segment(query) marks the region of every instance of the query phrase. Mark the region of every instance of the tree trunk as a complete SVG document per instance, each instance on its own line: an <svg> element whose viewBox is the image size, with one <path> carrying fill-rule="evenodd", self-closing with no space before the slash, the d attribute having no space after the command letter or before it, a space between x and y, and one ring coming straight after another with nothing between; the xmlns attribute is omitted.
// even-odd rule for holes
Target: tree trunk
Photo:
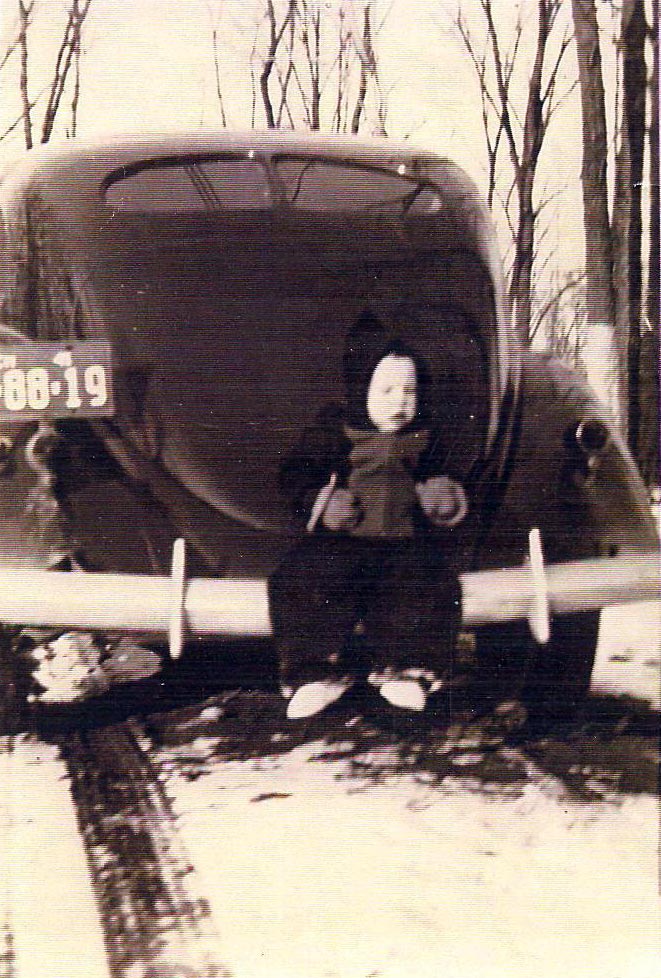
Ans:
<svg viewBox="0 0 661 978"><path fill-rule="evenodd" d="M640 403L641 411L639 448L638 457L642 473L648 485L659 485L661 478L659 463L660 380L659 376L660 350L660 319L659 314L661 298L660 289L660 212L659 175L659 10L658 1L653 2L652 49L653 56L650 89L649 171L650 175L649 262L646 311L647 327L643 332L641 340L640 377Z"/></svg>
<svg viewBox="0 0 661 978"><path fill-rule="evenodd" d="M535 215L532 198L535 167L531 165L521 176L521 185L519 191L519 213L516 246L516 254L512 277L512 286L511 293L515 311L515 327L522 342L526 345L530 342L530 332L532 313L532 279L535 239Z"/></svg>
<svg viewBox="0 0 661 978"><path fill-rule="evenodd" d="M628 141L630 202L628 229L628 291L627 298L629 331L628 336L628 434L629 444L634 455L638 456L641 415L640 390L642 272L642 211L641 207L645 134L646 80L645 44L647 29L643 0L633 0L623 8L622 41L623 63L624 134Z"/></svg>
<svg viewBox="0 0 661 978"><path fill-rule="evenodd" d="M20 78L20 86L23 116L23 123L25 146L29 151L33 146L31 108L28 87L28 27L33 4L26 5L23 0L19 0L20 28L19 38L21 63Z"/></svg>
<svg viewBox="0 0 661 978"><path fill-rule="evenodd" d="M317 8L312 15L312 22L314 45L314 54L311 66L311 127L314 132L320 130L321 118L321 10Z"/></svg>
<svg viewBox="0 0 661 978"><path fill-rule="evenodd" d="M548 0L538 0L538 32L536 54L529 81L528 96L523 132L523 146L518 160L517 179L519 210L516 257L513 279L516 283L515 302L517 332L524 342L528 344L530 337L532 302L532 276L534 257L536 216L534 207L533 194L536 170L545 134L545 126L542 109L542 81L547 43L551 25L551 16Z"/></svg>
<svg viewBox="0 0 661 978"><path fill-rule="evenodd" d="M275 118L269 88L269 80L275 61L278 44L278 33L276 27L276 17L272 0L268 0L267 9L269 19L270 35L268 53L264 61L259 78L260 91L268 128L275 128Z"/></svg>
<svg viewBox="0 0 661 978"><path fill-rule="evenodd" d="M351 124L351 132L357 134L360 127L361 115L363 114L367 92L368 82L368 57L367 52L369 48L370 40L370 7L368 3L364 8L363 13L363 29L362 50L360 54L361 68L358 94L353 112Z"/></svg>
<svg viewBox="0 0 661 978"><path fill-rule="evenodd" d="M615 394L616 412L620 421L625 421L625 373L621 366L626 363L626 338L616 333L614 274L614 250L608 210L607 175L607 162L608 148L604 90L597 20L594 0L571 0L578 57L582 112L583 152L582 181L586 260L586 292L588 325L595 327L605 327L610 330L614 338L618 377Z"/></svg>

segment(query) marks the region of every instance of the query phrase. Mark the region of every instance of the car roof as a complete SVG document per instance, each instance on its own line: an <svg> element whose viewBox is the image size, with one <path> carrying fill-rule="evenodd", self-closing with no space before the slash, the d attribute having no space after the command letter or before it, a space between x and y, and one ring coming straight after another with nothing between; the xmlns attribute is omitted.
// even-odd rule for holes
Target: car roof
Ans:
<svg viewBox="0 0 661 978"><path fill-rule="evenodd" d="M99 138L53 141L26 152L20 159L5 167L2 177L23 182L34 179L48 183L54 170L74 166L105 167L109 170L143 160L208 152L247 154L251 152L266 157L287 153L319 154L332 159L378 164L404 163L413 166L431 162L448 165L468 189L475 189L468 177L457 167L446 157L424 151L405 142L379 138L366 139L360 136L313 133L297 133L279 130L222 131L215 133L199 131L158 134L125 134Z"/></svg>
<svg viewBox="0 0 661 978"><path fill-rule="evenodd" d="M203 131L150 135L124 135L82 140L77 138L53 142L34 148L0 174L0 198L6 201L21 199L32 187L45 195L61 214L64 225L75 223L74 209L99 203L101 185L116 172L160 161L171 161L181 157L211 154L250 156L264 160L283 155L299 155L346 163L389 168L411 178L430 179L443 189L443 195L471 215L464 223L474 241L474 250L497 280L500 266L490 214L474 183L462 169L445 156L424 151L409 144L385 139L366 139L361 136L250 130L210 133Z"/></svg>

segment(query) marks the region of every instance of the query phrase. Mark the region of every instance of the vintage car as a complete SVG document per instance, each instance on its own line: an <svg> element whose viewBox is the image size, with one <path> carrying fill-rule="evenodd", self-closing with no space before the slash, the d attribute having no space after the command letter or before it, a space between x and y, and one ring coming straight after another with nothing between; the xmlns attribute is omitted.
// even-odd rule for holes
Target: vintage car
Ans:
<svg viewBox="0 0 661 978"><path fill-rule="evenodd" d="M4 173L0 188L0 405L0 562L7 567L62 567L68 562L94 572L167 575L174 539L186 540L189 575L263 581L297 532L278 491L278 465L318 408L341 395L342 338L361 311L368 309L413 341L432 365L437 412L451 467L470 484L471 510L462 524L439 541L459 575L491 568L520 567L528 558L530 530L539 529L546 564L647 553L659 547L645 489L623 441L584 381L548 355L522 347L513 330L491 216L468 177L448 159L395 143L324 136L252 133L121 139L39 148ZM539 698L574 703L588 688L597 638L599 611L589 605L553 619L549 643L538 649L524 621L501 621L498 613L475 632L487 687L526 681Z"/></svg>

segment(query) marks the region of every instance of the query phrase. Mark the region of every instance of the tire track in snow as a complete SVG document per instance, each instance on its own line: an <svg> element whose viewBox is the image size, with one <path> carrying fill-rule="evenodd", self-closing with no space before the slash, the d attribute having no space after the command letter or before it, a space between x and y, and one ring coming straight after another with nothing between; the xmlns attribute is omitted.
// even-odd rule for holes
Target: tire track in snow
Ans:
<svg viewBox="0 0 661 978"><path fill-rule="evenodd" d="M178 836L176 820L155 768L140 743L140 729L135 721L76 733L60 747L67 764L80 827L101 912L112 978L226 978L230 973L217 959L219 940L207 902L196 893L194 869Z"/></svg>

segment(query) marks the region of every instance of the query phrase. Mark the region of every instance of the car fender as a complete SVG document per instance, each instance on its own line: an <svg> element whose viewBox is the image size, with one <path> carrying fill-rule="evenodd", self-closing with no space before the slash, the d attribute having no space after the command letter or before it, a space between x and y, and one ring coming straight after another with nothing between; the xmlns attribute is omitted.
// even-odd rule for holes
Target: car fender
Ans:
<svg viewBox="0 0 661 978"><path fill-rule="evenodd" d="M5 446L0 474L0 563L4 566L30 567L44 569L58 565L70 554L71 548L67 535L64 515L54 495L51 477L45 454L51 450L55 433L49 425L35 424L0 424L0 444Z"/></svg>
<svg viewBox="0 0 661 978"><path fill-rule="evenodd" d="M615 423L582 376L548 354L529 351L523 358L522 385L516 432L502 487L492 494L495 498L479 557L479 567L516 565L526 558L528 535L533 526L539 528L547 563L658 550L659 536L650 508L648 495L634 461Z"/></svg>

